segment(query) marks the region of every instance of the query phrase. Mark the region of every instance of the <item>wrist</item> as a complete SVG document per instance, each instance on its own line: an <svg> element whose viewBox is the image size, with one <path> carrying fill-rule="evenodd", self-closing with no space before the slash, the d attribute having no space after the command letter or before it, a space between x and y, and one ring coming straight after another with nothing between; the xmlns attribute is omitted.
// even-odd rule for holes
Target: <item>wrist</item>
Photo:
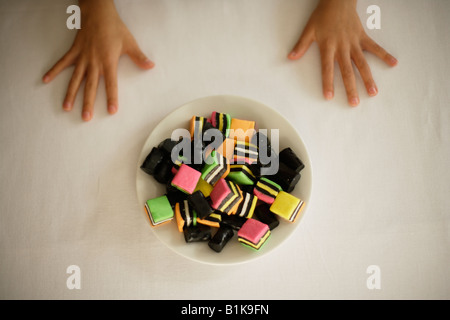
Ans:
<svg viewBox="0 0 450 320"><path fill-rule="evenodd" d="M79 4L81 12L82 19L85 25L97 25L98 23L102 23L115 17L119 17L113 0L79 0Z"/></svg>
<svg viewBox="0 0 450 320"><path fill-rule="evenodd" d="M332 7L336 9L336 10L347 9L356 9L357 1L358 0L320 0L318 6L327 7Z"/></svg>
<svg viewBox="0 0 450 320"><path fill-rule="evenodd" d="M101 8L107 6L114 6L114 0L79 0L79 4L81 10L86 9L97 7L95 8Z"/></svg>

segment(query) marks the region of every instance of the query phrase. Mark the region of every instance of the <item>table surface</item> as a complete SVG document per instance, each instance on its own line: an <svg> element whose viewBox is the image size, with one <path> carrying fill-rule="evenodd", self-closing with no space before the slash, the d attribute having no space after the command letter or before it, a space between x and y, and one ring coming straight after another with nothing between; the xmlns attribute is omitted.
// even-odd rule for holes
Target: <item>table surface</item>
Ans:
<svg viewBox="0 0 450 320"><path fill-rule="evenodd" d="M391 69L371 54L366 55L379 89L378 97L369 98L359 77L357 83L361 99L360 107L348 108L339 70L335 75L336 97L330 102L322 98L319 51L315 43L299 62L286 59L317 1L271 0L116 1L118 11L144 51L157 64L153 70L141 71L125 55L119 62L119 112L113 116L107 114L103 79L99 84L94 119L86 124L81 119L81 93L72 112L63 112L61 105L73 68L66 69L51 84L43 84L41 78L45 71L68 50L77 32L66 28L66 8L75 1L45 0L0 1L1 46L0 127L0 299L450 299L450 182L449 34L448 15L450 4L447 0L358 1L358 12L366 29L367 6L375 3L381 8L381 29L366 30L370 36L399 59L399 65ZM310 205L294 235L275 251L249 263L230 266L210 266L191 261L174 253L156 238L142 214L135 190L137 161L144 143L156 124L172 111L190 100L218 94L232 94L257 100L276 109L291 122L307 145L313 168L313 190ZM69 290L67 268L72 265L79 266L81 288ZM372 289L367 284L375 275L381 287Z"/></svg>

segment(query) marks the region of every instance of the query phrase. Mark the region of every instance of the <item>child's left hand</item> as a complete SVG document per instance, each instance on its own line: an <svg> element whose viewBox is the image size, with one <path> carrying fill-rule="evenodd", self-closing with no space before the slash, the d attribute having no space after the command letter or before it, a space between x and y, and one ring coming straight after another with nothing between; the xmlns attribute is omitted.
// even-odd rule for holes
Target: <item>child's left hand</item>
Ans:
<svg viewBox="0 0 450 320"><path fill-rule="evenodd" d="M289 59L295 60L302 57L313 41L317 42L320 50L322 69L322 84L324 97L329 100L334 97L334 87L333 82L335 61L338 62L345 87L349 105L357 106L360 100L356 88L355 76L353 71L352 60L358 69L369 95L374 96L379 92L374 81L368 64L362 51L369 51L377 56L390 66L396 66L397 60L369 37L365 32L356 11L356 1L326 0L321 0L309 20L299 40L288 56Z"/></svg>

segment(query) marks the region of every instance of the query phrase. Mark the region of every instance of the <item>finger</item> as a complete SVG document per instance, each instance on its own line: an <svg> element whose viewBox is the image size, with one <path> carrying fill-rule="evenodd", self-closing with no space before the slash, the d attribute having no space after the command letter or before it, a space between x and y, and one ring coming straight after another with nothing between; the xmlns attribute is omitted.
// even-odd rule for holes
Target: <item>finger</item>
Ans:
<svg viewBox="0 0 450 320"><path fill-rule="evenodd" d="M84 64L80 63L78 63L75 67L74 71L70 80L66 94L63 104L63 109L67 111L71 110L74 104L75 98L85 74L85 68Z"/></svg>
<svg viewBox="0 0 450 320"><path fill-rule="evenodd" d="M332 99L334 95L334 59L335 53L333 48L325 47L320 49L322 79L323 95L328 100Z"/></svg>
<svg viewBox="0 0 450 320"><path fill-rule="evenodd" d="M154 63L143 53L134 39L133 38L130 42L128 50L126 52L135 64L139 67L145 70L150 69L154 67Z"/></svg>
<svg viewBox="0 0 450 320"><path fill-rule="evenodd" d="M71 65L75 62L76 58L76 56L75 51L71 49L59 60L53 66L43 77L43 83L47 83L54 79L62 70Z"/></svg>
<svg viewBox="0 0 450 320"><path fill-rule="evenodd" d="M86 76L86 79L84 97L82 115L82 120L88 121L92 119L95 99L98 86L99 76L99 71L93 67L89 69Z"/></svg>
<svg viewBox="0 0 450 320"><path fill-rule="evenodd" d="M374 54L390 66L394 66L398 64L398 63L397 59L390 54L383 48L374 41L369 37L366 37L362 43L362 45L363 49L370 52Z"/></svg>
<svg viewBox="0 0 450 320"><path fill-rule="evenodd" d="M105 68L104 77L105 81L105 85L107 97L107 108L109 113L112 114L116 113L118 109L118 96L117 73L117 69L115 65L111 65Z"/></svg>
<svg viewBox="0 0 450 320"><path fill-rule="evenodd" d="M373 79L371 71L362 51L361 50L357 50L352 56L352 58L358 70L365 85L367 91L370 96L375 96L378 92L375 82Z"/></svg>
<svg viewBox="0 0 450 320"><path fill-rule="evenodd" d="M348 102L350 106L357 106L359 103L359 98L357 93L356 86L355 77L351 60L349 55L341 55L338 61L340 67L341 73L346 91Z"/></svg>
<svg viewBox="0 0 450 320"><path fill-rule="evenodd" d="M288 58L292 60L296 60L301 58L306 52L314 40L312 29L307 26L306 26L300 37L298 41L294 47L288 55Z"/></svg>

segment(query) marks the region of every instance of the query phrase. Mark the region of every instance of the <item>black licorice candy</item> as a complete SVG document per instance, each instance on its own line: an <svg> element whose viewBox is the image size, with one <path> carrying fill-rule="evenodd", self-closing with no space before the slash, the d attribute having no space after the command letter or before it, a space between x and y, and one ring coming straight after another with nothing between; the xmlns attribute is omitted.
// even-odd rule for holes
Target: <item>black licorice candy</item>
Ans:
<svg viewBox="0 0 450 320"><path fill-rule="evenodd" d="M185 201L183 200L187 200L187 194L181 191L174 187L170 188L167 188L166 192L165 196L166 195L173 209L175 208L176 203L179 203Z"/></svg>
<svg viewBox="0 0 450 320"><path fill-rule="evenodd" d="M198 217L202 219L210 215L213 211L208 201L200 190L199 190L188 196L188 199L189 203L197 213Z"/></svg>
<svg viewBox="0 0 450 320"><path fill-rule="evenodd" d="M299 172L304 168L304 164L300 159L290 147L288 147L284 149L279 153L279 160L298 173Z"/></svg>
<svg viewBox="0 0 450 320"><path fill-rule="evenodd" d="M153 175L157 167L163 160L165 156L164 152L158 148L154 147L153 147L151 151L147 156L142 164L140 168L146 173L150 175Z"/></svg>
<svg viewBox="0 0 450 320"><path fill-rule="evenodd" d="M197 226L192 226L186 227L183 229L185 241L188 243L192 242L209 241L211 238L211 228L208 226L200 224L195 225Z"/></svg>
<svg viewBox="0 0 450 320"><path fill-rule="evenodd" d="M170 138L168 138L164 140L159 143L158 148L159 149L165 153L167 156L167 154L170 155L172 151L172 149L180 142L178 141L173 140Z"/></svg>
<svg viewBox="0 0 450 320"><path fill-rule="evenodd" d="M216 252L220 253L230 239L234 236L234 232L232 228L228 226L222 224L215 234L210 240L208 243L209 247L215 251Z"/></svg>
<svg viewBox="0 0 450 320"><path fill-rule="evenodd" d="M154 178L160 183L165 184L172 180L173 176L172 170L173 164L169 156L167 156L157 165L156 169L153 174Z"/></svg>
<svg viewBox="0 0 450 320"><path fill-rule="evenodd" d="M261 204L256 207L254 213L254 217L258 220L268 225L270 230L274 229L279 225L279 221L275 215L275 214L270 211L269 206L265 204Z"/></svg>
<svg viewBox="0 0 450 320"><path fill-rule="evenodd" d="M297 172L282 162L280 162L278 171L275 175L271 176L268 176L271 180L279 184L284 191L289 193L293 191L296 185L299 181L301 176L300 177L300 173Z"/></svg>
<svg viewBox="0 0 450 320"><path fill-rule="evenodd" d="M239 230L245 222L246 222L247 218L241 217L234 215L222 214L222 218L221 225L225 225L230 227L234 230Z"/></svg>

